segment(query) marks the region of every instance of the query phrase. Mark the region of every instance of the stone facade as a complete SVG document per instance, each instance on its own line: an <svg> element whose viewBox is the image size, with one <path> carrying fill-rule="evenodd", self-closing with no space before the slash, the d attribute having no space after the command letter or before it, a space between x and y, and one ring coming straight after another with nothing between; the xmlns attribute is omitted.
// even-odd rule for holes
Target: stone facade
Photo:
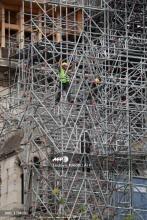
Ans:
<svg viewBox="0 0 147 220"><path fill-rule="evenodd" d="M13 216L16 211L21 210L23 209L24 197L23 187L24 185L23 176L23 172L18 155L19 151L20 144L23 137L23 132L19 130L14 133L6 140L1 148L0 155L0 209L2 213L0 215L0 220L6 220L11 219L9 220L13 220L16 218L10 217L9 218L10 212Z"/></svg>
<svg viewBox="0 0 147 220"><path fill-rule="evenodd" d="M20 166L18 165L16 156L15 155L11 157L5 159L0 162L1 174L1 185L0 200L0 204L1 210L5 211L10 210L14 210L21 209L23 208L22 191L22 170ZM9 218L8 216L6 217L0 217L0 220L15 219L13 218Z"/></svg>

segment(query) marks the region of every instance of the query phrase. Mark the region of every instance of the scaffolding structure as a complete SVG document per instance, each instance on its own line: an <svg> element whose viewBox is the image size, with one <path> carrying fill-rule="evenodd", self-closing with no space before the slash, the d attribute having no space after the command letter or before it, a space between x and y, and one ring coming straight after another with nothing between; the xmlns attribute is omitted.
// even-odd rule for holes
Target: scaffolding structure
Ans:
<svg viewBox="0 0 147 220"><path fill-rule="evenodd" d="M18 58L15 83L10 89L10 93L5 101L9 104L7 108L1 107L6 123L2 126L1 135L5 134L15 127L23 129L25 136L23 151L20 156L24 172L25 191L24 195L27 217L33 219L64 219L103 220L110 219L119 220L128 219L135 216L137 220L144 219L147 214L147 208L140 208L134 201L134 192L146 187L145 183L138 185L134 181L134 176L142 176L146 167L146 150L147 120L147 74L146 70L147 52L147 4L145 0L123 0L89 0L62 0L58 1L52 0L24 0L22 12L25 16L25 5L30 8L29 19L24 23L25 30L31 33L27 40L21 32L17 48L13 40L10 44L17 50L11 54L10 59ZM67 71L70 77L70 85L67 92L62 90L60 102L56 104L56 98L59 91L59 62L69 63L70 67ZM101 82L94 88L92 83L97 77ZM39 14L32 13L35 6L39 10Z"/></svg>

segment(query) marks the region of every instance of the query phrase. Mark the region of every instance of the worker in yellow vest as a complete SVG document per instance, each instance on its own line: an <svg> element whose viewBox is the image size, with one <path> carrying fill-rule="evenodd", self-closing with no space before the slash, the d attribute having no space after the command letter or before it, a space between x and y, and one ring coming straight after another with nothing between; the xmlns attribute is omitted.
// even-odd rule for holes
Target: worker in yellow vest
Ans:
<svg viewBox="0 0 147 220"><path fill-rule="evenodd" d="M70 86L70 78L68 74L69 64L65 62L64 62L60 65L59 76L59 85L57 93L55 100L55 104L59 103L60 101L61 96L61 92L64 91L67 93L68 91L67 99L70 103L71 102L71 98L69 93L68 90Z"/></svg>

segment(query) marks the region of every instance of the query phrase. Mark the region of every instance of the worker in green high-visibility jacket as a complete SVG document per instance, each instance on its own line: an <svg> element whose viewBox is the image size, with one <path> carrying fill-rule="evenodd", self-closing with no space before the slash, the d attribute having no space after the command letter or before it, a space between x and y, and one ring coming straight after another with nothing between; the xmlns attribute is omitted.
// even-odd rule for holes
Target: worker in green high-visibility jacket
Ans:
<svg viewBox="0 0 147 220"><path fill-rule="evenodd" d="M67 94L67 99L70 103L71 102L71 98L68 89L69 91L70 83L70 78L68 74L69 65L65 62L64 62L60 65L59 76L59 85L57 93L55 100L55 102L56 104L60 102L61 95L62 91L64 91L69 94Z"/></svg>

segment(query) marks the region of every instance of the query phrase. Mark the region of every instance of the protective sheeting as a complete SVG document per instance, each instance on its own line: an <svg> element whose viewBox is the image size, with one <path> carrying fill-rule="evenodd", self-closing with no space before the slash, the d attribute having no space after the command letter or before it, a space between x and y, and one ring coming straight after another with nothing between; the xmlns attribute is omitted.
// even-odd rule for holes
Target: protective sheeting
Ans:
<svg viewBox="0 0 147 220"><path fill-rule="evenodd" d="M116 212L115 220L129 220L127 219L136 220L146 220L147 218L147 179L145 178L134 177L132 181L132 184L129 184L129 180L127 179L123 179L119 180L116 186L117 190L118 191L114 192L113 201L114 205L117 207ZM132 217L128 216L130 215L131 205L132 203Z"/></svg>

